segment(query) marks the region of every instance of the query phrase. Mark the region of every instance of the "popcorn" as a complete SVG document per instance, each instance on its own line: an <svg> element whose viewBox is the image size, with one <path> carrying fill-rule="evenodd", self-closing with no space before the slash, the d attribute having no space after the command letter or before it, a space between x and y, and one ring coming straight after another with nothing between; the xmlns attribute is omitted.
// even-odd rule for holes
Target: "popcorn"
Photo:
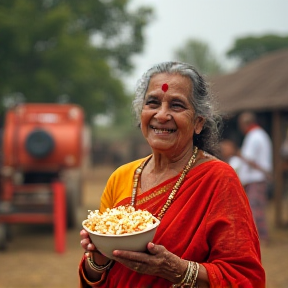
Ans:
<svg viewBox="0 0 288 288"><path fill-rule="evenodd" d="M98 210L92 211L88 210L89 214L88 215L87 220L84 225L90 230L96 232L100 234L119 235L136 232L142 231L150 227L155 223L155 219L153 215L149 212L141 209L137 210L132 206L120 206L115 208L110 209L108 208L102 213Z"/></svg>

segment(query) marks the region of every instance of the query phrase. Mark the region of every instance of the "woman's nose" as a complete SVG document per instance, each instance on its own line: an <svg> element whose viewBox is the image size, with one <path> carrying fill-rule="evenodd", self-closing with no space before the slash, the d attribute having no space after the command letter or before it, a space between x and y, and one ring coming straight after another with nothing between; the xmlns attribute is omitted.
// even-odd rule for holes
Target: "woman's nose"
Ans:
<svg viewBox="0 0 288 288"><path fill-rule="evenodd" d="M172 117L168 108L164 105L162 105L158 110L155 116L155 118L159 121L168 121L172 119Z"/></svg>

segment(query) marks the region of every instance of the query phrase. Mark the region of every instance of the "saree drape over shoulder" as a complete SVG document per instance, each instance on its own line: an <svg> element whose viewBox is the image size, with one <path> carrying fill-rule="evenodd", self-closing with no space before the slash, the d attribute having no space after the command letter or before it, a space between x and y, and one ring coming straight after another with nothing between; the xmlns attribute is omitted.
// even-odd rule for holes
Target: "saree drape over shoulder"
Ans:
<svg viewBox="0 0 288 288"><path fill-rule="evenodd" d="M261 264L261 259L258 235L254 224L250 208L244 191L234 170L224 162L217 160L213 160L208 162L201 164L190 170L176 196L174 201L163 217L153 240L155 244L164 245L166 249L184 259L198 262L204 265L207 270L211 288L227 287L256 288L265 288L265 273ZM160 288L171 287L172 283L162 278L137 273L116 262L112 269L107 273L103 274L102 279L96 283L87 282L83 270L83 258L79 268L81 287L130 288ZM117 169L110 177L101 199L101 210L118 205L130 204L134 170L141 164L143 159L125 165ZM166 181L154 188L137 196L136 208L145 209L157 216L179 176Z"/></svg>

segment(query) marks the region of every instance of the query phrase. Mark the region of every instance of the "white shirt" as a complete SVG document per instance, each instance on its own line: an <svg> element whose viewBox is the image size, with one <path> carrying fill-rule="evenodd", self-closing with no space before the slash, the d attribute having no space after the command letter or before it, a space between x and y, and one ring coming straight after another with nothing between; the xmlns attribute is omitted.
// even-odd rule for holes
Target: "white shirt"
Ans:
<svg viewBox="0 0 288 288"><path fill-rule="evenodd" d="M238 175L239 173L240 168L241 170L241 165L243 165L243 161L240 157L236 156L232 156L229 160L228 163L235 171Z"/></svg>
<svg viewBox="0 0 288 288"><path fill-rule="evenodd" d="M244 139L241 150L241 154L245 159L250 160L254 162L263 169L268 172L272 172L272 144L269 135L260 127L256 127L247 133ZM240 179L243 185L249 184L249 183L265 181L266 179L265 174L257 169L253 168L248 164L243 161L238 173Z"/></svg>

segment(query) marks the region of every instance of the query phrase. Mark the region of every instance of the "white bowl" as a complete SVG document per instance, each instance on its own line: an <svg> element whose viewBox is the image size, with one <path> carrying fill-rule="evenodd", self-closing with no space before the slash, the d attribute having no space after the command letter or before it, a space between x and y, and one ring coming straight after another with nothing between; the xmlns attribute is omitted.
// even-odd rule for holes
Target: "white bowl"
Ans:
<svg viewBox="0 0 288 288"><path fill-rule="evenodd" d="M111 253L115 250L125 250L129 251L142 252L146 251L147 244L153 240L157 228L160 223L160 221L154 216L155 222L153 225L146 229L142 231L117 235L101 234L90 230L83 224L89 220L85 219L82 223L83 228L89 233L90 238L92 242L101 253L107 257L113 259L113 254Z"/></svg>

